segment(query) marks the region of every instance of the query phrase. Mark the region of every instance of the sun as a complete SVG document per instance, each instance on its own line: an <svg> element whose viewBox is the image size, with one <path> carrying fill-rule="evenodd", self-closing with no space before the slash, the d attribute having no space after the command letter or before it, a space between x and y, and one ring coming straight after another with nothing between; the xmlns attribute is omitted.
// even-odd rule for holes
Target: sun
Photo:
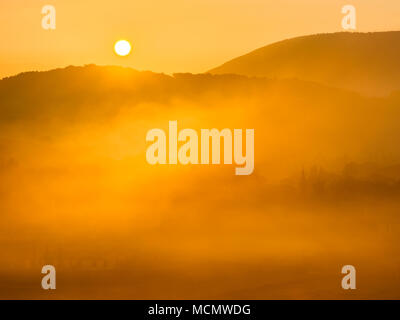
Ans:
<svg viewBox="0 0 400 320"><path fill-rule="evenodd" d="M131 51L131 45L128 41L124 40L120 40L116 42L114 46L115 53L120 56L127 56Z"/></svg>

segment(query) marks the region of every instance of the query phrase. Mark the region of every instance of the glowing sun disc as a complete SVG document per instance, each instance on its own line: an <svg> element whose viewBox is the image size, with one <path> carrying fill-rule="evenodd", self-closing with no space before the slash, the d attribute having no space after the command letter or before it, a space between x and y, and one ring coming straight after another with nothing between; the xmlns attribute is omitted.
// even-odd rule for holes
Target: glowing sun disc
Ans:
<svg viewBox="0 0 400 320"><path fill-rule="evenodd" d="M125 56L129 54L131 50L131 46L129 42L125 40L120 40L116 42L114 48L116 54L120 56Z"/></svg>

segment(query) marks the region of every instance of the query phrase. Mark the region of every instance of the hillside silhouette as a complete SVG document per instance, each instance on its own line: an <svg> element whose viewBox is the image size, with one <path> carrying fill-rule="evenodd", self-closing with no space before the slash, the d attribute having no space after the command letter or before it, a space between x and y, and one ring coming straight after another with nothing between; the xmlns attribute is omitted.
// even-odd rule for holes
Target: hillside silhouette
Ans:
<svg viewBox="0 0 400 320"><path fill-rule="evenodd" d="M393 145L393 139L400 134L400 129L397 124L400 113L398 106L400 95L396 93L384 98L370 98L347 91L312 82L293 79L275 79L251 77L238 75L178 74L171 76L149 72L140 72L129 68L88 65L83 67L70 67L44 72L30 72L0 80L0 126L5 136L10 129L21 128L18 134L33 138L36 134L56 136L73 128L79 130L88 125L103 125L112 122L125 112L135 116L131 121L151 121L151 117L164 118L164 126L173 118L187 120L187 124L183 121L182 126L223 128L228 126L241 127L245 125L257 129L257 137L264 147L258 154L258 161L276 158L281 160L269 163L271 174L282 173L281 179L290 174L289 165L293 169L305 165L314 165L313 160L322 156L327 163L337 162L340 157L347 158L348 162L381 162L384 166L400 163L400 150ZM297 143L288 143L289 139L295 139ZM271 169L275 166L278 171Z"/></svg>
<svg viewBox="0 0 400 320"><path fill-rule="evenodd" d="M350 90L372 96L377 95L386 95L400 88L400 36L399 30L391 32L357 33L346 32L305 36L289 39L268 45L225 63L209 72L213 74L236 74L252 76L257 76L280 79L293 78L321 83L327 85Z"/></svg>

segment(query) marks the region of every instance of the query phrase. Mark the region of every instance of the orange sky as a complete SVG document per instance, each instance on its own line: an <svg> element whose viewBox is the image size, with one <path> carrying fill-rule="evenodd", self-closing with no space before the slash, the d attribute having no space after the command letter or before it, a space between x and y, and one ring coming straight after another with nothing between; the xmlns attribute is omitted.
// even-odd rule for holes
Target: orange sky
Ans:
<svg viewBox="0 0 400 320"><path fill-rule="evenodd" d="M6 76L29 70L43 70L70 65L80 65L92 63L103 65L123 65L142 70L171 73L176 72L203 72L237 56L275 41L295 36L316 33L341 31L341 7L346 4L354 4L357 9L357 31L400 30L400 1L396 0L197 0L57 0L1 0L0 5L0 28L1 32L0 53L0 77ZM53 32L41 29L41 8L47 4L55 5L57 12L57 28ZM113 50L114 41L124 37L133 43L133 53L125 58L115 56Z"/></svg>

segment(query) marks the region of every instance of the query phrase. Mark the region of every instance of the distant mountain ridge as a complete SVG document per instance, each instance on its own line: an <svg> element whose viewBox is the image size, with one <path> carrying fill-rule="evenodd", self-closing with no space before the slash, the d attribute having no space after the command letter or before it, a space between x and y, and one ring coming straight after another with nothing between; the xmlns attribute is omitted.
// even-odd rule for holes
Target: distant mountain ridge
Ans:
<svg viewBox="0 0 400 320"><path fill-rule="evenodd" d="M87 66L72 66L46 71L40 71L26 72L0 80L0 125L23 119L35 120L39 116L82 119L82 111L95 118L102 114L107 117L124 105L134 106L141 103L161 103L167 105L175 99L187 99L191 101L199 101L209 98L208 94L213 94L220 99L228 93L230 98L237 96L242 97L254 96L258 97L274 92L284 92L291 95L306 96L315 96L315 91L334 97L340 97L345 100L349 92L309 82L298 80L273 80L266 78L255 78L239 75L217 75L181 73L172 76L148 71L138 71L127 67L86 65Z"/></svg>
<svg viewBox="0 0 400 320"><path fill-rule="evenodd" d="M295 78L308 81L318 82L327 85L354 91L367 95L385 95L400 89L400 31L393 31L389 32L361 33L340 32L342 33L321 34L299 37L278 42L261 48L227 62L220 66L208 72L214 74L235 74L251 76L258 76L281 79L286 78Z"/></svg>

